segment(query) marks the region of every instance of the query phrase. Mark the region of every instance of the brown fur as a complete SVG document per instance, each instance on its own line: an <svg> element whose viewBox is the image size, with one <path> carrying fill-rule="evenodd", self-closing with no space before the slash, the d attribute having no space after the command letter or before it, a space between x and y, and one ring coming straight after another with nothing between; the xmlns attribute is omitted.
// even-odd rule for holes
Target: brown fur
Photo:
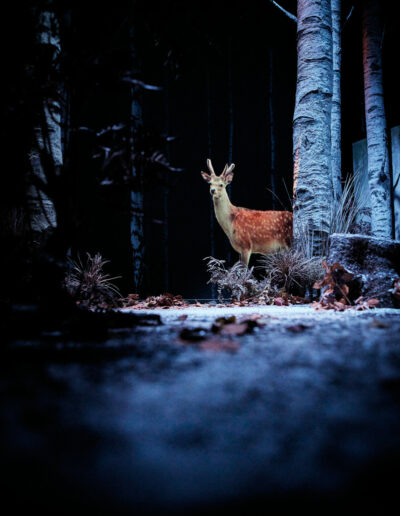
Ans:
<svg viewBox="0 0 400 516"><path fill-rule="evenodd" d="M232 181L234 165L226 166L223 173L219 176L215 175L210 160L206 161L212 175L201 172L202 176L210 185L210 191L213 197L215 213L218 221L229 239L232 246L240 255L241 261L247 265L252 253L267 254L283 248L288 248L291 244L293 229L293 217L291 212L285 211L266 211L252 210L235 206L231 204L226 191L226 186Z"/></svg>
<svg viewBox="0 0 400 516"><path fill-rule="evenodd" d="M232 247L241 254L254 253L267 254L281 248L286 248L290 246L292 237L292 213L285 211L261 211L242 208L232 206L233 209L230 217L232 226L232 236L230 240Z"/></svg>

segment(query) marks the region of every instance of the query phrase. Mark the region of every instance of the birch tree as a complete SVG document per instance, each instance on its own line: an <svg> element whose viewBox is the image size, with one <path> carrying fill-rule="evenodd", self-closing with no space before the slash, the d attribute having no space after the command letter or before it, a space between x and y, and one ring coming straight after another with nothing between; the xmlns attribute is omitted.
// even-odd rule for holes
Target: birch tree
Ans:
<svg viewBox="0 0 400 516"><path fill-rule="evenodd" d="M320 253L324 242L329 232L330 209L333 198L331 155L331 113L333 89L332 27L331 0L299 0L297 14L297 81L293 129L294 177L294 232L296 238L306 229L313 244L313 253Z"/></svg>
<svg viewBox="0 0 400 516"><path fill-rule="evenodd" d="M332 45L333 67L332 107L331 116L331 149L332 171L333 194L335 202L339 200L342 192L341 179L341 0L331 0L332 24Z"/></svg>
<svg viewBox="0 0 400 516"><path fill-rule="evenodd" d="M368 160L368 178L371 202L372 215L371 219L372 233L375 236L391 238L392 234L391 185L389 163L389 152L384 100L382 69L382 52L381 48L382 38L382 31L379 2L375 0L366 0L363 6L362 26L363 30L363 67L365 102L365 111L367 134Z"/></svg>

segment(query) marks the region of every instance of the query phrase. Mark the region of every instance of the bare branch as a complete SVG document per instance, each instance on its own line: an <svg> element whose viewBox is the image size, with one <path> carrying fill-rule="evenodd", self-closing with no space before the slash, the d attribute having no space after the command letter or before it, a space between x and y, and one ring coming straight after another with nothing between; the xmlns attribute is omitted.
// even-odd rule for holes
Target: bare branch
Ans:
<svg viewBox="0 0 400 516"><path fill-rule="evenodd" d="M353 5L350 10L348 15L347 15L346 19L343 24L342 29L343 31L343 29L349 20L352 15L352 14L354 10L354 5Z"/></svg>
<svg viewBox="0 0 400 516"><path fill-rule="evenodd" d="M297 23L297 17L282 7L275 1L274 0L270 0L270 2L284 13L288 18Z"/></svg>

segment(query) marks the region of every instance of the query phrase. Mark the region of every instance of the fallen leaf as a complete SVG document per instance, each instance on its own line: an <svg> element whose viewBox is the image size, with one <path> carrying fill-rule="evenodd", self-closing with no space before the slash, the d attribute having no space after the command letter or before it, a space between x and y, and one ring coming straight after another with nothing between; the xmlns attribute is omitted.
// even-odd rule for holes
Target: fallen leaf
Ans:
<svg viewBox="0 0 400 516"><path fill-rule="evenodd" d="M221 325L229 324L237 322L236 321L236 317L233 315L229 317L220 317L215 320L215 322Z"/></svg>
<svg viewBox="0 0 400 516"><path fill-rule="evenodd" d="M207 335L207 331L204 328L198 327L194 328L183 328L181 331L179 336L181 340L186 341L197 341L205 339Z"/></svg>
<svg viewBox="0 0 400 516"><path fill-rule="evenodd" d="M239 336L249 332L249 325L245 323L240 324L236 323L232 323L230 324L226 324L222 326L219 332L222 335L232 335Z"/></svg>
<svg viewBox="0 0 400 516"><path fill-rule="evenodd" d="M381 320L377 319L373 319L369 326L369 327L374 328L380 328L382 329L391 327L391 325Z"/></svg>
<svg viewBox="0 0 400 516"><path fill-rule="evenodd" d="M218 338L214 337L203 341L199 344L199 348L205 351L209 351L218 352L222 351L231 352L236 352L240 347L240 343L236 340L230 339L226 339Z"/></svg>
<svg viewBox="0 0 400 516"><path fill-rule="evenodd" d="M297 325L293 325L286 327L286 329L294 333L298 333L302 332L308 328L310 327L302 324L295 324Z"/></svg>

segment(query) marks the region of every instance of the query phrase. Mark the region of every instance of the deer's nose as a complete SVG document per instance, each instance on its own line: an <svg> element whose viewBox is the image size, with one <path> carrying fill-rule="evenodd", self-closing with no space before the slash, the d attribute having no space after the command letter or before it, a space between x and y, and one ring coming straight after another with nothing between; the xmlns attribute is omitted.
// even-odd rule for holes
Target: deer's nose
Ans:
<svg viewBox="0 0 400 516"><path fill-rule="evenodd" d="M214 188L210 190L212 195L213 194L215 193L215 189Z"/></svg>

